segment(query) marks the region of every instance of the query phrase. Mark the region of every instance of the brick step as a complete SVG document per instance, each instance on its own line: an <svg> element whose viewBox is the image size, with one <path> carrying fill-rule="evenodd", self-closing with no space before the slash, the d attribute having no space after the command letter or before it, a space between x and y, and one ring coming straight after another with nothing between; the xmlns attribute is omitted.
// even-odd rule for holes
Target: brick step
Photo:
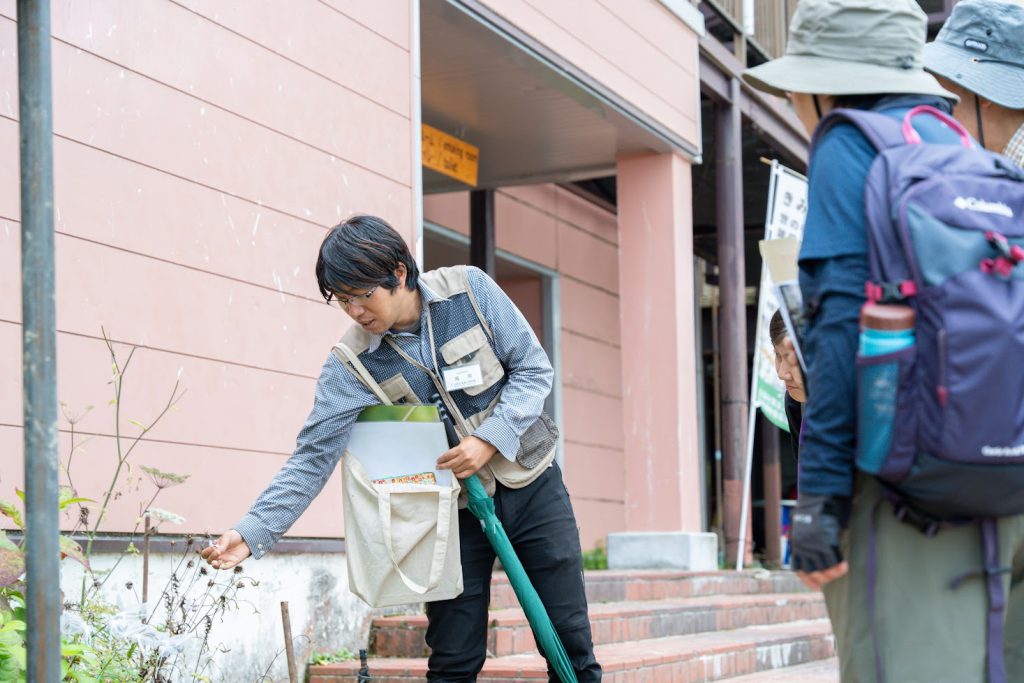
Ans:
<svg viewBox="0 0 1024 683"><path fill-rule="evenodd" d="M754 626L732 631L723 631L602 645L595 648L596 655L604 670L604 683L706 683L766 670L793 666L834 656L834 642L827 619L763 626ZM495 683L520 680L546 680L546 662L537 654L488 658L478 679L479 683ZM375 683L401 683L411 680L422 680L426 674L426 660L422 658L373 658L369 665ZM355 680L358 662L315 666L309 668L309 683L325 683Z"/></svg>
<svg viewBox="0 0 1024 683"><path fill-rule="evenodd" d="M834 657L824 660L796 666L764 671L735 678L728 679L723 683L840 683L839 668L838 662Z"/></svg>
<svg viewBox="0 0 1024 683"><path fill-rule="evenodd" d="M691 572L656 570L592 570L585 573L587 599L589 603L644 600L658 600L724 594L791 593L808 591L791 572L758 570L743 571ZM497 571L492 578L491 591L491 609L503 609L518 606L518 602L506 576Z"/></svg>
<svg viewBox="0 0 1024 683"><path fill-rule="evenodd" d="M590 604L590 617L595 645L600 645L791 621L822 618L826 616L825 604L820 593L804 593L751 595L723 595L654 601L637 601ZM425 615L387 617L374 619L371 628L371 651L379 657L424 657L429 653L424 640L427 624ZM521 609L491 610L488 637L488 652L495 657L536 652L536 647L527 619Z"/></svg>

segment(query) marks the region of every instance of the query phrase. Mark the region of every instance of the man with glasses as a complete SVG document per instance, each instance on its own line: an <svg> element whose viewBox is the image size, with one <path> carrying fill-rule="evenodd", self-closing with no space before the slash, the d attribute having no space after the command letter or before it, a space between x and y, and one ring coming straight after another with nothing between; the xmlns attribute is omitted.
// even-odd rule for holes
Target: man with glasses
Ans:
<svg viewBox="0 0 1024 683"><path fill-rule="evenodd" d="M582 570L582 560L578 530L567 491L554 458L558 431L542 408L552 386L553 370L543 349L523 315L491 278L477 268L460 266L421 273L401 236L381 218L356 215L329 231L321 246L315 270L320 291L328 302L335 301L356 324L342 339L393 403L429 403L440 385L474 432L440 457L437 464L464 479L476 472L494 499L497 513L544 604L581 682L600 681L601 669L594 656ZM353 423L362 409L380 403L351 364L330 353L318 381L313 409L297 439L297 449L245 516L201 555L216 569L230 569L248 557L261 558L293 524L323 487L345 450ZM428 681L474 681L486 657L490 575L496 557L478 522L466 508L459 515L464 591L457 599L427 603ZM549 679L558 681L549 666Z"/></svg>

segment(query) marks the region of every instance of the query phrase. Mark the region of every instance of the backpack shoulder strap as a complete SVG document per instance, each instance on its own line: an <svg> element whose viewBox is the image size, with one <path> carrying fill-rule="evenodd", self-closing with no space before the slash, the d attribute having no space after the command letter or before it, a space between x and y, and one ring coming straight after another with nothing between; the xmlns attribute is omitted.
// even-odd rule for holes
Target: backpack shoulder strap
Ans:
<svg viewBox="0 0 1024 683"><path fill-rule="evenodd" d="M836 109L827 114L821 121L815 131L811 143L812 151L826 133L836 125L843 123L848 123L854 126L865 136L878 152L891 148L908 144L903 135L901 123L891 116L878 112L853 109Z"/></svg>

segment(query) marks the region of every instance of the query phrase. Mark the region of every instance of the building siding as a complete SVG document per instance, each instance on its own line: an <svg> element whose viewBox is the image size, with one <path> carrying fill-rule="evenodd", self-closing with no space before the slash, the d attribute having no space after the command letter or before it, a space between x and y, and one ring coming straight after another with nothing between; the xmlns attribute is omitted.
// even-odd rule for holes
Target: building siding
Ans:
<svg viewBox="0 0 1024 683"><path fill-rule="evenodd" d="M410 239L414 199L411 119L410 12L408 2L200 2L157 0L90 2L55 1L52 12L59 397L73 416L94 405L75 428L94 435L76 457L74 482L83 495L97 496L113 472L114 450L109 360L100 333L103 326L124 357L130 345L140 346L129 369L123 406L124 434L132 438L140 430L126 421L147 422L160 411L179 373L186 395L131 456L134 462L191 475L188 484L164 492L159 504L186 517L185 525L167 531L216 531L234 522L290 454L296 433L310 407L319 366L348 323L340 313L322 303L312 274L316 251L327 227L356 211L385 215ZM0 284L9 292L20 292L16 29L15 2L2 0L0 10ZM0 397L0 497L11 498L22 480L21 392L4 392ZM297 536L341 536L342 528L339 475L335 475L326 491L291 531ZM4 377L20 377L20 299L10 296L0 304L0 366ZM125 492L103 528L108 531L132 529L141 495ZM70 450L69 424L62 419L62 456Z"/></svg>

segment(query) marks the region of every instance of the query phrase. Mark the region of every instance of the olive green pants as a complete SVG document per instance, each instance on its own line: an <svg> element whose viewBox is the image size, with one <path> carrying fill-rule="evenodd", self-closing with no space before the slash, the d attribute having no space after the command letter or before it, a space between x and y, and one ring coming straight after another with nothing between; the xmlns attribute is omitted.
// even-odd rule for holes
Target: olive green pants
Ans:
<svg viewBox="0 0 1024 683"><path fill-rule="evenodd" d="M876 553L875 628L885 683L987 683L987 622L989 601L984 578L977 577L964 580L955 591L950 585L955 578L981 569L983 556L980 528L976 525L946 529L930 537L894 518L892 505L884 501L875 515ZM883 489L872 477L857 474L852 518L841 542L850 569L847 575L825 586L824 593L837 644L842 683L877 683L875 649L869 607L867 560L872 513ZM1024 683L1024 514L999 521L1000 565L1014 570L1003 577L1006 606L1004 649L1009 683Z"/></svg>

